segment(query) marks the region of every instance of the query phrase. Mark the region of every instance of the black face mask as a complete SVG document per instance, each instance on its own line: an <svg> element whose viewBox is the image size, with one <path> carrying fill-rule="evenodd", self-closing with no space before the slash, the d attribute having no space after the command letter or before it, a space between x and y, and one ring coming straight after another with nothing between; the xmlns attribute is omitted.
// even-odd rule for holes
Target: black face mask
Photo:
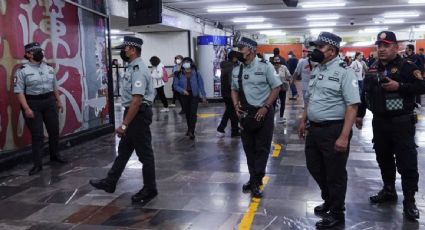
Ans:
<svg viewBox="0 0 425 230"><path fill-rule="evenodd" d="M120 53L120 55L123 61L125 62L129 62L129 57L126 56L125 51L126 50L121 50Z"/></svg>
<svg viewBox="0 0 425 230"><path fill-rule="evenodd" d="M325 58L324 53L316 48L316 49L313 50L313 52L311 52L310 56L310 60L314 62L321 63L322 63Z"/></svg>
<svg viewBox="0 0 425 230"><path fill-rule="evenodd" d="M236 55L237 59L242 63L245 63L246 60L247 59L243 57L243 53L239 52L237 52Z"/></svg>
<svg viewBox="0 0 425 230"><path fill-rule="evenodd" d="M43 60L44 56L42 51L41 50L33 52L33 60L37 62L41 62Z"/></svg>

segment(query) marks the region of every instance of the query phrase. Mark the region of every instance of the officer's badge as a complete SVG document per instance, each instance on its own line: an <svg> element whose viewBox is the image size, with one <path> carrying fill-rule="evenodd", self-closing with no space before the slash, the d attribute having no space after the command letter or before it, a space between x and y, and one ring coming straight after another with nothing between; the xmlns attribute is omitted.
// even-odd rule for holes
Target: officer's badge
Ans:
<svg viewBox="0 0 425 230"><path fill-rule="evenodd" d="M245 80L249 79L249 75L247 74L245 74L244 77Z"/></svg>
<svg viewBox="0 0 425 230"><path fill-rule="evenodd" d="M137 65L136 64L133 68L134 71L138 71L139 70L139 66Z"/></svg>
<svg viewBox="0 0 425 230"><path fill-rule="evenodd" d="M142 82L140 81L135 81L134 85L136 86L134 87L140 88L142 86Z"/></svg>
<svg viewBox="0 0 425 230"><path fill-rule="evenodd" d="M421 80L423 80L422 74L420 70L415 70L413 73L416 79Z"/></svg>
<svg viewBox="0 0 425 230"><path fill-rule="evenodd" d="M332 81L339 82L339 78L333 77L329 77L328 79Z"/></svg>
<svg viewBox="0 0 425 230"><path fill-rule="evenodd" d="M385 39L387 36L385 32L384 32L380 34L380 39Z"/></svg>
<svg viewBox="0 0 425 230"><path fill-rule="evenodd" d="M393 67L391 70L391 73L394 74L398 71L398 68L397 67Z"/></svg>
<svg viewBox="0 0 425 230"><path fill-rule="evenodd" d="M319 75L318 78L318 80L322 80L324 76L323 75Z"/></svg>

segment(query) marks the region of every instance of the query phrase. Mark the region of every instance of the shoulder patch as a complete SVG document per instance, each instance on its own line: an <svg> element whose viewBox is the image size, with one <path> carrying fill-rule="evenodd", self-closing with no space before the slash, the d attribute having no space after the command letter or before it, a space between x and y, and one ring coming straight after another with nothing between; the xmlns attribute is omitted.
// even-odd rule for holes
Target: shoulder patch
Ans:
<svg viewBox="0 0 425 230"><path fill-rule="evenodd" d="M420 80L424 80L422 74L420 70L415 70L413 73L416 79Z"/></svg>
<svg viewBox="0 0 425 230"><path fill-rule="evenodd" d="M338 64L340 65L338 66L345 68L349 67L348 66L346 62L342 62Z"/></svg>
<svg viewBox="0 0 425 230"><path fill-rule="evenodd" d="M134 67L133 65L133 70L136 71L140 70L139 69L139 65L135 65Z"/></svg>

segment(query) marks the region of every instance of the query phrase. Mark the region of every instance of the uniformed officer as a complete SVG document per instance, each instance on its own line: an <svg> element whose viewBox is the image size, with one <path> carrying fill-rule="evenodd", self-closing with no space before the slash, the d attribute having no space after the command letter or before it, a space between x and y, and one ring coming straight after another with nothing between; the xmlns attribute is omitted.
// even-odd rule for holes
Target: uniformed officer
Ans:
<svg viewBox="0 0 425 230"><path fill-rule="evenodd" d="M42 156L44 136L43 121L46 127L49 139L49 146L50 160L61 163L66 163L66 160L62 159L59 154L59 127L58 108L62 113L63 107L60 100L56 76L53 68L43 61L44 55L39 43L35 42L25 45L25 57L29 62L22 65L16 72L14 79L14 90L23 111L26 123L32 135L32 142L33 168L29 171L29 175L35 174L42 170Z"/></svg>
<svg viewBox="0 0 425 230"><path fill-rule="evenodd" d="M419 178L416 145L414 140L415 132L415 124L417 120L416 114L414 114L415 100L415 95L417 95L425 93L425 82L418 67L412 62L408 60L403 60L398 54L399 47L397 43L396 35L390 31L383 31L378 34L376 43L378 51L378 61L373 64L369 69L364 80L365 87L362 93L362 104L359 109L358 118L356 124L358 128L362 128L362 119L366 112L366 106L373 114L372 126L373 130L373 141L376 154L376 158L380 168L384 186L376 195L370 197L370 203L376 203L393 202L397 201L397 194L395 189L396 167L401 175L403 193L404 197L403 205L404 209L404 213L407 218L414 220L419 218L419 212L415 204L415 194L418 190L418 182Z"/></svg>
<svg viewBox="0 0 425 230"><path fill-rule="evenodd" d="M341 39L338 35L327 32L321 32L316 41L309 44L316 47L311 54L311 61L319 63L312 71L308 91L306 95L309 102L300 122L298 133L301 138L306 138L305 151L307 168L321 189L321 195L324 203L314 208L314 212L318 215L323 215L323 219L316 223L317 228L330 228L345 222L345 197L347 185L347 175L346 166L349 154L349 147L352 134L352 127L355 121L360 98L357 79L352 69L346 67L342 60L338 57ZM305 124L308 120L310 125L306 134L305 130Z"/></svg>
<svg viewBox="0 0 425 230"><path fill-rule="evenodd" d="M124 36L124 43L115 48L122 49L120 54L124 61L129 63L123 78L122 99L122 104L125 108L123 120L122 124L116 129L117 136L121 138L118 148L118 155L114 162L105 179L97 180L90 180L90 184L94 187L105 191L112 194L115 191L116 185L134 149L140 161L143 165L143 180L144 186L139 192L132 196L132 202L146 202L152 199L158 194L156 186L154 154L152 147L150 125L152 122L152 104L154 97L154 91L152 79L150 72L140 56L143 40L139 38L128 36Z"/></svg>
<svg viewBox="0 0 425 230"><path fill-rule="evenodd" d="M250 179L243 187L243 192L250 192L255 197L262 197L262 192L259 187L262 183L262 179L265 175L265 171L272 139L274 126L274 109L273 104L279 94L281 82L275 72L274 68L270 63L262 62L256 57L256 49L257 43L250 39L243 37L238 44L240 52L238 56L241 63L233 69L232 76L232 98L238 117L240 118L242 131L241 136L244 150L246 155Z"/></svg>

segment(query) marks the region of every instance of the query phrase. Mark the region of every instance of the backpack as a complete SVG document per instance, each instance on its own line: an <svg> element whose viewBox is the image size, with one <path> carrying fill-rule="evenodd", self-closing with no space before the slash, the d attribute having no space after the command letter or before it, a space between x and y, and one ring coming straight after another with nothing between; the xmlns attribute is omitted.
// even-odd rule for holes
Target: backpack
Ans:
<svg viewBox="0 0 425 230"><path fill-rule="evenodd" d="M163 67L162 70L162 79L164 82L168 82L168 74L165 67Z"/></svg>

